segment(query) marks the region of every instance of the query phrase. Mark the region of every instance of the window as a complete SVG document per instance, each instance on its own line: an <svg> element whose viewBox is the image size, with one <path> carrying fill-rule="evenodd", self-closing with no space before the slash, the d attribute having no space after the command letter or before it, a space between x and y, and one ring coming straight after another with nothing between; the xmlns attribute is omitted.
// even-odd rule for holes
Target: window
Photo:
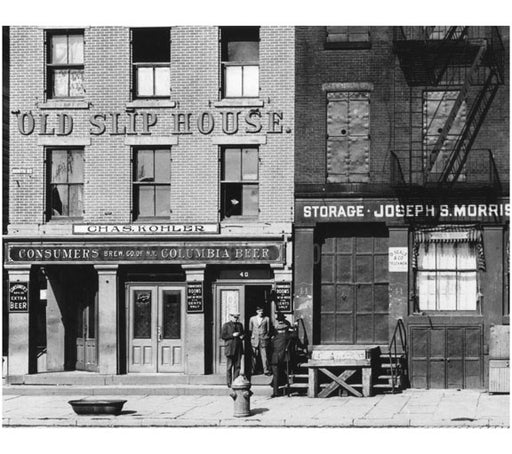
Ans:
<svg viewBox="0 0 512 454"><path fill-rule="evenodd" d="M134 85L133 89L134 97L139 98L147 98L170 97L170 29L166 28L153 28L149 29L132 29L132 51L133 73Z"/></svg>
<svg viewBox="0 0 512 454"><path fill-rule="evenodd" d="M221 31L222 41L221 57L222 61L223 91L223 97L228 98L255 97L259 96L259 27L223 27Z"/></svg>
<svg viewBox="0 0 512 454"><path fill-rule="evenodd" d="M149 149L146 148L134 150L134 172L133 183L134 205L134 219L157 217L163 217L168 218L170 215L170 179L171 175L170 162L170 149Z"/></svg>
<svg viewBox="0 0 512 454"><path fill-rule="evenodd" d="M368 26L326 26L326 36L325 49L359 49L370 48L370 32Z"/></svg>
<svg viewBox="0 0 512 454"><path fill-rule="evenodd" d="M367 182L369 178L369 160L370 144L369 121L369 111L370 105L369 92L345 92L327 92L327 183Z"/></svg>
<svg viewBox="0 0 512 454"><path fill-rule="evenodd" d="M259 210L259 196L258 173L259 161L257 148L242 148L230 147L222 150L221 167L221 214L223 219L235 216L258 216Z"/></svg>
<svg viewBox="0 0 512 454"><path fill-rule="evenodd" d="M83 149L53 149L48 152L48 177L49 181L48 188L48 218L54 219L60 217L81 218L83 214L84 161L84 156Z"/></svg>
<svg viewBox="0 0 512 454"><path fill-rule="evenodd" d="M47 76L47 94L49 98L76 98L83 97L85 93L84 84L84 39L83 32L76 31L67 33L48 33Z"/></svg>
<svg viewBox="0 0 512 454"><path fill-rule="evenodd" d="M421 311L437 311L476 310L478 297L477 280L477 254L476 245L468 242L437 242L419 244L417 276L416 280L419 309Z"/></svg>

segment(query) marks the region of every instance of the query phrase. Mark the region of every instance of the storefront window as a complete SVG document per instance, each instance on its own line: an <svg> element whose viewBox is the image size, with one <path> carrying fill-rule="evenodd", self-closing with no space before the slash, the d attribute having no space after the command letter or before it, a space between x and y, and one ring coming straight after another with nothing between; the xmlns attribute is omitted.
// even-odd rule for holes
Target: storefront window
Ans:
<svg viewBox="0 0 512 454"><path fill-rule="evenodd" d="M134 80L134 87L133 91L136 98L145 98L166 97L170 96L170 28L152 28L150 29L132 29L132 56Z"/></svg>
<svg viewBox="0 0 512 454"><path fill-rule="evenodd" d="M83 32L72 32L74 33L58 34L50 33L48 37L47 78L47 92L49 98L72 98L83 97L85 93L84 84L84 39Z"/></svg>
<svg viewBox="0 0 512 454"><path fill-rule="evenodd" d="M55 149L49 151L48 161L49 165L48 176L49 176L48 195L48 208L49 218L53 219L59 217L79 218L83 216L84 163L83 149Z"/></svg>
<svg viewBox="0 0 512 454"><path fill-rule="evenodd" d="M223 219L235 216L258 216L259 210L259 194L258 173L259 161L257 148L233 148L229 147L222 150L221 189L221 211Z"/></svg>
<svg viewBox="0 0 512 454"><path fill-rule="evenodd" d="M418 264L416 285L420 311L447 311L466 310L473 311L477 309L478 296L477 279L477 255L475 245L465 242L454 242L450 243L424 243L419 246L418 255Z"/></svg>
<svg viewBox="0 0 512 454"><path fill-rule="evenodd" d="M170 149L138 149L134 151L134 179L133 183L134 205L134 219L142 218L163 217L168 218L170 215Z"/></svg>
<svg viewBox="0 0 512 454"><path fill-rule="evenodd" d="M259 27L223 27L221 31L222 37L222 55L223 97L228 98L255 97L259 96Z"/></svg>

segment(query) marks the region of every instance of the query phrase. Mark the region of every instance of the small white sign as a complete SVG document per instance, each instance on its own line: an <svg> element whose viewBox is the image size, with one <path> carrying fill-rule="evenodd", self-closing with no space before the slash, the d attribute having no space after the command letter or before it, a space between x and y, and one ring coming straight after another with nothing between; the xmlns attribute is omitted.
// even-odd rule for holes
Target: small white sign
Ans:
<svg viewBox="0 0 512 454"><path fill-rule="evenodd" d="M73 234L104 235L168 235L218 233L218 224L73 224Z"/></svg>
<svg viewBox="0 0 512 454"><path fill-rule="evenodd" d="M408 247L389 247L389 272L408 272Z"/></svg>
<svg viewBox="0 0 512 454"><path fill-rule="evenodd" d="M12 174L21 175L30 175L33 173L33 169L31 168L13 168L11 171Z"/></svg>

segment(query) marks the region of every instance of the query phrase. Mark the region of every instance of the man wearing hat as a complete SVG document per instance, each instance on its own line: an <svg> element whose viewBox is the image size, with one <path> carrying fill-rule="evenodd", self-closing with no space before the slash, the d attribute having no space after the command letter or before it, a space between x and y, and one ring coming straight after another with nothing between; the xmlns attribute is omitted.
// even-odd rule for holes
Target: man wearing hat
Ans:
<svg viewBox="0 0 512 454"><path fill-rule="evenodd" d="M290 324L286 319L284 313L278 312L276 316L277 321L275 325L275 335L271 338L272 351L271 362L273 377L272 383L273 391L272 397L278 397L279 386L280 386L286 383L285 369L287 357L289 352L287 350L294 335Z"/></svg>
<svg viewBox="0 0 512 454"><path fill-rule="evenodd" d="M253 352L252 363L252 373L255 374L256 370L257 357L260 356L262 361L263 371L265 375L271 375L268 362L267 352L270 336L270 317L264 316L264 311L262 307L256 307L256 315L252 316L249 321L249 329L251 336L251 344Z"/></svg>
<svg viewBox="0 0 512 454"><path fill-rule="evenodd" d="M234 312L229 314L229 321L223 324L221 332L221 337L225 342L225 353L227 361L227 367L226 376L227 386L230 387L233 380L240 374L241 358L243 351L243 347L242 340L244 336L244 329L242 323L239 322L239 313Z"/></svg>

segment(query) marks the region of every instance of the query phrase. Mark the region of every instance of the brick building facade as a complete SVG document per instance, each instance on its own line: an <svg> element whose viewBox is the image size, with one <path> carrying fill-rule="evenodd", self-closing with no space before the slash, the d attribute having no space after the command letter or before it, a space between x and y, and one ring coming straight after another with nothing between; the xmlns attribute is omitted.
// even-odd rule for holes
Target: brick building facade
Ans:
<svg viewBox="0 0 512 454"><path fill-rule="evenodd" d="M260 304L271 314L275 309L273 289L278 285L290 288L292 277L293 164L294 90L294 27L184 27L143 29L99 26L80 29L47 29L40 27L10 27L10 202L11 210L6 241L6 264L11 298L20 300L9 311L9 377L12 382L28 373L86 369L104 374L135 372L175 372L191 374L218 372L224 366L219 328L230 312L237 311L247 319Z"/></svg>
<svg viewBox="0 0 512 454"><path fill-rule="evenodd" d="M480 388L487 385L493 367L494 326L508 325L509 107L508 28L486 27L297 27L296 32L296 73L295 235L294 309L296 317L302 317L314 345L353 352L378 345L389 364L378 366L374 387L395 388L397 375L403 374L402 381L421 388Z"/></svg>

